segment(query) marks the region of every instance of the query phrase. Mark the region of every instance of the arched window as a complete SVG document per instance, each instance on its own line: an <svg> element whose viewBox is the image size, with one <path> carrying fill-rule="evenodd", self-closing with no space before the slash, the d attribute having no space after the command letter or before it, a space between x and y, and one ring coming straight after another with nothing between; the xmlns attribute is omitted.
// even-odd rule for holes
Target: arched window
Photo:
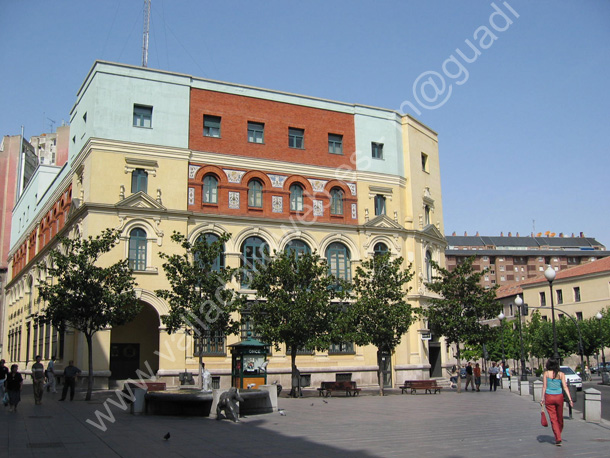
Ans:
<svg viewBox="0 0 610 458"><path fill-rule="evenodd" d="M298 239L291 240L286 246L284 250L288 253L295 253L297 257L301 254L306 253L311 253L311 249L307 243L303 241Z"/></svg>
<svg viewBox="0 0 610 458"><path fill-rule="evenodd" d="M427 250L425 255L425 259L426 277L427 281L430 282L432 281L432 258L431 251Z"/></svg>
<svg viewBox="0 0 610 458"><path fill-rule="evenodd" d="M303 189L299 184L294 184L290 186L290 211L303 211Z"/></svg>
<svg viewBox="0 0 610 458"><path fill-rule="evenodd" d="M343 215L343 191L339 188L332 188L330 194L331 206L330 211L331 215Z"/></svg>
<svg viewBox="0 0 610 458"><path fill-rule="evenodd" d="M387 247L384 243L380 242L374 245L374 255L377 256L386 254L389 251Z"/></svg>
<svg viewBox="0 0 610 458"><path fill-rule="evenodd" d="M148 173L143 169L135 169L132 173L131 193L136 193L141 191L147 194L147 185Z"/></svg>
<svg viewBox="0 0 610 458"><path fill-rule="evenodd" d="M257 180L251 180L248 185L249 190L248 191L248 205L251 207L255 207L262 208L263 205L262 200L262 189L263 187L261 182Z"/></svg>
<svg viewBox="0 0 610 458"><path fill-rule="evenodd" d="M386 200L385 196L381 195L376 195L374 199L375 209L375 214L376 216L381 215L385 215L386 213Z"/></svg>
<svg viewBox="0 0 610 458"><path fill-rule="evenodd" d="M205 203L218 204L218 180L215 176L211 175L204 176L203 185L203 202Z"/></svg>
<svg viewBox="0 0 610 458"><path fill-rule="evenodd" d="M326 251L326 256L329 267L329 273L340 279L349 281L351 278L351 271L350 254L348 249L343 243L335 242L329 245Z"/></svg>
<svg viewBox="0 0 610 458"><path fill-rule="evenodd" d="M198 236L197 242L204 242L210 245L219 240L219 238L216 234L212 233L205 233ZM217 271L224 269L225 265L224 244L222 252L214 261L212 265L212 270Z"/></svg>
<svg viewBox="0 0 610 458"><path fill-rule="evenodd" d="M256 266L257 262L264 264L266 261L266 257L265 253L268 249L267 243L259 237L254 236L252 237L248 237L243 243L241 249L241 257L242 277L241 282L242 286L248 286L256 271L257 271Z"/></svg>
<svg viewBox="0 0 610 458"><path fill-rule="evenodd" d="M136 228L131 231L129 237L129 250L128 259L130 268L135 271L142 271L146 270L147 242L146 232L141 228Z"/></svg>

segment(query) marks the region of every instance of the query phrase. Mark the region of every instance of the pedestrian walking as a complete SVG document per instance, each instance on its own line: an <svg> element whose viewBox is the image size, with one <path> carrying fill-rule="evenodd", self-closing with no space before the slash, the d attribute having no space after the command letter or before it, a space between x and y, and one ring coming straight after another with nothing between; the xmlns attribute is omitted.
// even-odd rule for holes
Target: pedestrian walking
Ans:
<svg viewBox="0 0 610 458"><path fill-rule="evenodd" d="M498 367L496 367L496 363L492 361L492 365L488 370L490 391L497 391L498 379Z"/></svg>
<svg viewBox="0 0 610 458"><path fill-rule="evenodd" d="M5 365L5 360L1 358L0 363L0 401L1 399L4 403L4 396L6 392L6 388L5 385L6 381L9 371L7 367ZM5 406L7 405L6 403Z"/></svg>
<svg viewBox="0 0 610 458"><path fill-rule="evenodd" d="M44 370L44 366L41 362L41 356L39 355L35 357L36 362L32 366L32 371L33 387L35 404L38 405L42 404L42 397L44 392L45 378Z"/></svg>
<svg viewBox="0 0 610 458"><path fill-rule="evenodd" d="M475 382L477 392L480 392L481 378L481 369L479 363L476 363L475 367L473 369L473 374Z"/></svg>
<svg viewBox="0 0 610 458"><path fill-rule="evenodd" d="M57 393L56 386L56 379L54 369L54 362L56 358L54 354L49 361L47 366L46 375L47 381L46 385L47 392Z"/></svg>
<svg viewBox="0 0 610 458"><path fill-rule="evenodd" d="M468 387L470 383L473 392L475 388L473 376L473 370L471 362L468 362L466 368L466 383L465 390L468 391Z"/></svg>
<svg viewBox="0 0 610 458"><path fill-rule="evenodd" d="M20 395L23 383L23 379L22 375L18 371L18 364L13 364L9 373L7 377L6 384L6 389L8 394L9 400L9 411L13 412L17 412L17 406L20 401Z"/></svg>
<svg viewBox="0 0 610 458"><path fill-rule="evenodd" d="M510 384L511 378L511 374L510 369L508 365L506 365L504 371L506 376L508 380L508 383L509 389L512 389Z"/></svg>
<svg viewBox="0 0 610 458"><path fill-rule="evenodd" d="M552 428L555 438L555 445L562 446L562 439L561 434L564 426L563 413L564 394L565 392L571 407L573 403L566 381L565 374L560 371L559 363L556 359L552 358L546 362L546 369L543 375L543 391L544 395L540 403L545 406L550 418Z"/></svg>
<svg viewBox="0 0 610 458"><path fill-rule="evenodd" d="M69 387L70 391L70 401L73 401L74 396L77 377L81 372L81 370L73 365L73 361L70 360L67 367L64 370L64 385L62 391L62 396L60 401L64 401L66 397Z"/></svg>

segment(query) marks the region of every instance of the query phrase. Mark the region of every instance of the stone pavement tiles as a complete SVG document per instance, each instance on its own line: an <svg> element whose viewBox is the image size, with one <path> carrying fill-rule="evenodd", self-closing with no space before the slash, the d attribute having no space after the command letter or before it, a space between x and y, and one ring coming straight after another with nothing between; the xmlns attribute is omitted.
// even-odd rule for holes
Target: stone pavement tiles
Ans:
<svg viewBox="0 0 610 458"><path fill-rule="evenodd" d="M75 402L59 402L46 392L41 406L34 405L31 386L25 386L23 400L15 415L0 407L0 457L201 457L356 457L444 457L448 458L507 457L610 457L610 428L607 423L601 425L566 419L562 447L555 447L551 429L540 426L539 404L504 390L493 393L484 390L479 393L446 391L436 395L405 395L345 397L341 395L330 398L308 397L300 399L280 398L279 405L285 415L277 413L246 417L238 424L206 418L146 416L132 416L121 408L103 401L110 398L120 405L114 392L97 392L92 402L83 402L84 393L78 393ZM115 417L113 422L95 415L96 410L109 417L106 405ZM169 431L172 437L166 441L162 438Z"/></svg>

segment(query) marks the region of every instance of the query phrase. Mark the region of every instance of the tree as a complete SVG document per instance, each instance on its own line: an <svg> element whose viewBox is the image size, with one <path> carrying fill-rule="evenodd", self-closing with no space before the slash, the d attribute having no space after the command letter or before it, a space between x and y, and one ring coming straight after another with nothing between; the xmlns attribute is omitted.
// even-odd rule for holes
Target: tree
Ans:
<svg viewBox="0 0 610 458"><path fill-rule="evenodd" d="M486 290L480 285L479 281L484 272L475 272L472 267L474 256L466 259L452 271L440 267L436 262L432 261L432 265L435 271L432 282L427 283L428 288L442 297L430 299L430 305L424 309L423 313L429 320L431 329L443 336L449 344L455 344L458 367L458 378L461 361L460 344L484 343L486 335L489 330L488 326L480 321L496 318L503 306L495 300L495 288ZM458 393L461 389L461 383L458 383Z"/></svg>
<svg viewBox="0 0 610 458"><path fill-rule="evenodd" d="M265 264L257 263L257 270L250 284L251 288L257 290L258 300L249 303L244 309L242 315L251 318L256 332L264 341L274 344L279 350L279 344L284 343L291 353L292 383L291 396L298 396L298 370L295 359L299 350L326 350L334 340L338 339L339 318L343 312L343 304L332 300L344 298L345 283L330 275L326 261L316 253L297 253L292 251L274 253L274 257Z"/></svg>
<svg viewBox="0 0 610 458"><path fill-rule="evenodd" d="M172 241L179 244L184 251L182 254L172 254L160 253L160 257L165 260L162 266L171 287L170 290L155 290L158 296L167 300L169 304L169 313L160 318L167 328L169 334L185 328L195 335L199 357L199 384L202 389L202 346L205 338L221 337L237 333L239 329L239 320L234 319L233 314L238 310L241 297L227 285L235 275L236 269L225 267L222 261L224 253L224 245L230 238L230 234L225 233L216 237L202 236L192 243L182 233L174 232L171 237Z"/></svg>
<svg viewBox="0 0 610 458"><path fill-rule="evenodd" d="M133 320L141 309L134 291L135 281L126 259L105 267L98 265L99 258L104 254L110 252L118 242L120 233L116 230L106 229L96 237L70 239L66 238L59 238L60 249L52 249L49 255L50 264L40 263L37 268L47 272L47 279L41 280L38 292L47 305L39 317L39 321L63 329L70 327L82 332L86 339L88 350L88 384L86 400L90 400L93 386L93 370L92 337L98 331L110 326L119 326Z"/></svg>
<svg viewBox="0 0 610 458"><path fill-rule="evenodd" d="M380 395L384 395L384 385L382 375L382 354L392 354L413 322L415 318L410 304L406 302L405 297L409 290L406 285L412 279L414 274L410 265L406 270L402 270L403 258L401 257L391 260L389 253L377 255L363 262L356 270L353 289L356 299L349 309L349 314L352 318L355 344L366 345L371 344L377 347L378 375Z"/></svg>

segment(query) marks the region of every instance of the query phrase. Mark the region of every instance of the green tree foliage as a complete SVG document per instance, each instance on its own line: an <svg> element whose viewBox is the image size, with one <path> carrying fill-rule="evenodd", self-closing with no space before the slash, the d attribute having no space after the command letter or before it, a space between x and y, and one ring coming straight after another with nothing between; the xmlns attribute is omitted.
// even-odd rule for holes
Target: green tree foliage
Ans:
<svg viewBox="0 0 610 458"><path fill-rule="evenodd" d="M356 269L353 290L356 296L355 302L349 308L354 336L353 340L359 345L366 345L371 344L377 347L378 371L378 377L381 395L383 395L382 365L381 360L383 354L391 354L399 343L415 319L411 305L404 300L408 291L406 285L412 279L414 274L410 266L405 271L402 267L403 257L392 259L387 253L382 255L377 255L365 261Z"/></svg>
<svg viewBox="0 0 610 458"><path fill-rule="evenodd" d="M203 237L199 237L195 242L191 242L182 233L174 232L171 237L172 241L179 244L184 251L180 254L169 255L161 252L160 257L165 260L162 266L171 287L169 290L156 290L155 293L169 302L169 314L160 317L170 334L182 329L194 334L200 345L204 336L236 334L239 329L239 320L234 319L234 312L238 311L241 297L227 285L236 273L236 269L219 266L218 259L224 254L224 245L231 237L226 233L219 236L217 240L210 243ZM201 371L201 352L198 357Z"/></svg>
<svg viewBox="0 0 610 458"><path fill-rule="evenodd" d="M242 315L249 316L253 323L256 332L264 341L274 344L279 350L279 344L284 344L291 353L291 361L293 386L292 395L298 396L295 386L297 382L298 370L296 363L297 352L301 349L314 350L325 350L339 338L340 317L343 313L343 304L332 300L344 298L346 286L343 282L330 275L326 261L316 254L289 252L275 252L273 257L265 264L258 263L256 273L250 284L251 288L257 290L257 296L262 299L248 303Z"/></svg>
<svg viewBox="0 0 610 458"><path fill-rule="evenodd" d="M478 283L484 272L475 272L472 266L475 257L471 257L458 264L453 272L441 267L436 263L431 262L436 273L433 277L433 281L427 284L430 290L440 295L440 297L430 299L430 305L423 310L423 314L428 318L431 328L444 337L449 344L456 344L456 355L459 368L461 357L460 348L461 344L470 344L483 343L487 340L486 336L490 329L486 324L482 324L481 321L496 318L501 310L501 304L495 300L495 289L486 290ZM462 384L458 383L458 391Z"/></svg>
<svg viewBox="0 0 610 458"><path fill-rule="evenodd" d="M86 400L90 400L93 386L93 370L92 337L96 332L110 326L118 326L133 320L141 309L134 291L135 281L126 259L105 267L97 264L102 255L111 251L118 242L120 233L116 230L106 229L99 236L73 239L63 238L58 239L59 247L52 250L49 255L49 265L40 262L38 268L47 272L47 279L40 280L39 293L47 305L39 317L40 322L51 324L60 329L68 327L78 330L85 336L88 348L88 385Z"/></svg>

